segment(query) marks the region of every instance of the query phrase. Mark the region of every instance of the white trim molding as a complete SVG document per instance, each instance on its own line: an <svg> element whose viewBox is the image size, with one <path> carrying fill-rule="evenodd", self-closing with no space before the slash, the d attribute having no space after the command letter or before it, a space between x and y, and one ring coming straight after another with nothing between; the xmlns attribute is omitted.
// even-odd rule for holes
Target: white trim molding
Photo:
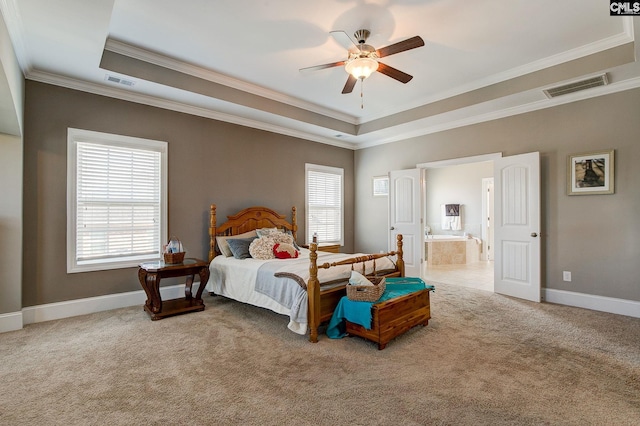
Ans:
<svg viewBox="0 0 640 426"><path fill-rule="evenodd" d="M8 332L13 331L19 330L23 328L23 312L11 312L13 313L0 314L0 333Z"/></svg>
<svg viewBox="0 0 640 426"><path fill-rule="evenodd" d="M73 300L29 307L23 308L22 312L24 325L94 313L115 309L139 305L141 311L147 298L143 290L129 292ZM161 287L160 291L162 299L167 300L184 297L185 287L184 283L179 285ZM195 293L199 287L199 282L193 283L192 292Z"/></svg>
<svg viewBox="0 0 640 426"><path fill-rule="evenodd" d="M24 325L60 319L138 305L142 308L146 300L146 295L143 290L114 294L29 307L23 308L22 312L0 314L0 333L14 331L22 329ZM547 302L605 312L633 317L640 318L640 302L636 301L599 296L553 289L543 289L543 300ZM185 284L161 287L161 297L166 300L182 297L184 293ZM192 291L196 292L200 283L195 282Z"/></svg>
<svg viewBox="0 0 640 426"><path fill-rule="evenodd" d="M636 301L608 297L553 289L543 289L543 300L547 302L599 311L639 318L640 318L640 302Z"/></svg>
<svg viewBox="0 0 640 426"><path fill-rule="evenodd" d="M473 156L464 157L447 159L438 161L434 161L425 163L418 163L415 168L441 168L459 165L491 161L502 158L502 152L498 152L496 153L492 153Z"/></svg>

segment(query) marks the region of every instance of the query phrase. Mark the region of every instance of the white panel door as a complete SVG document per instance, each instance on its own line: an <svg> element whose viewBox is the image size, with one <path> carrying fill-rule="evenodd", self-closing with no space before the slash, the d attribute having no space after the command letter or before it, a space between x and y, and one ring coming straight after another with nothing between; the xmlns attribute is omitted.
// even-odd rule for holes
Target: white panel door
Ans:
<svg viewBox="0 0 640 426"><path fill-rule="evenodd" d="M494 273L494 292L538 302L541 300L540 241L540 209L539 152L494 159L494 199L495 205L494 238L495 254Z"/></svg>
<svg viewBox="0 0 640 426"><path fill-rule="evenodd" d="M395 251L396 243L396 236L401 233L403 237L403 259L405 263L405 275L409 277L420 277L422 262L422 249L424 245L424 234L422 222L422 207L423 203L422 196L423 192L422 185L422 169L411 169L409 170L393 171L389 173L389 218L390 222L389 241L390 249Z"/></svg>

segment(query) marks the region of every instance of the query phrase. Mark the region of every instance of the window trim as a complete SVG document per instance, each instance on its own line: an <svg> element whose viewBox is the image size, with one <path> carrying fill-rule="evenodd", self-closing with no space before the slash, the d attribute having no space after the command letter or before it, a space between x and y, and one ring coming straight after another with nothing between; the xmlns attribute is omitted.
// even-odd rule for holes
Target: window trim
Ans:
<svg viewBox="0 0 640 426"><path fill-rule="evenodd" d="M66 252L67 262L67 273L73 273L126 268L138 266L142 261L158 260L158 254L122 257L106 261L104 259L78 264L76 260L77 250L76 242L77 206L77 144L82 142L136 149L142 149L160 152L160 189L161 193L160 200L160 246L157 253L161 253L162 245L168 239L168 143L166 142L114 134L105 133L73 128L68 128L67 151L67 248Z"/></svg>
<svg viewBox="0 0 640 426"><path fill-rule="evenodd" d="M305 164L305 206L306 210L305 223L305 237L307 244L311 242L313 238L313 236L310 230L310 220L309 216L310 212L309 203L309 171L314 171L323 173L339 175L340 177L341 190L340 211L340 241L320 241L318 242L337 244L344 246L344 238L345 233L344 226L344 210L345 206L344 181L344 169L342 168L306 163Z"/></svg>

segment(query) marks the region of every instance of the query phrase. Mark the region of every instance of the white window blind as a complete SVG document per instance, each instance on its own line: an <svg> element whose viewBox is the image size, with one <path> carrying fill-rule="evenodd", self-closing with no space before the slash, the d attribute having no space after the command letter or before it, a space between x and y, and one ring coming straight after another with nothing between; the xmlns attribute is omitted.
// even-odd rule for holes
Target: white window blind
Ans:
<svg viewBox="0 0 640 426"><path fill-rule="evenodd" d="M75 175L75 185L69 206L71 217L69 237L72 241L68 264L70 272L133 266L143 260L160 258L162 245L166 237L165 166L166 144L162 142L126 138L128 143L123 143L120 136L110 135L119 141L104 141L102 137L95 141L86 142L91 136L82 135L69 143L71 149L75 150L75 162L68 166L75 168L70 175Z"/></svg>
<svg viewBox="0 0 640 426"><path fill-rule="evenodd" d="M318 242L326 242L343 244L343 169L316 165L306 164L306 172L307 216L306 220L307 230L306 234L307 240L311 241L314 234L318 235Z"/></svg>

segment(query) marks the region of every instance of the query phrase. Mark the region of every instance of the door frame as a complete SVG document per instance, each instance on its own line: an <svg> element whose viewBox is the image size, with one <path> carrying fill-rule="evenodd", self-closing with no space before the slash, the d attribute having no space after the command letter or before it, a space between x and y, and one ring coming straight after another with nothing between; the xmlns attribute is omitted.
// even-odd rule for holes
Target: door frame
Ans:
<svg viewBox="0 0 640 426"><path fill-rule="evenodd" d="M497 153L492 153L474 156L455 158L431 162L417 164L416 168L426 169L433 168L442 168L459 165L476 163L481 162L492 161L499 159L503 157L502 152L495 152ZM425 259L424 252L424 244L422 250L422 258ZM426 202L426 196L425 198L425 204ZM424 205L423 208L424 211Z"/></svg>
<svg viewBox="0 0 640 426"><path fill-rule="evenodd" d="M494 177L482 179L482 251L481 260L486 261L493 260L494 241L493 236L494 204L494 196L493 192L494 184Z"/></svg>
<svg viewBox="0 0 640 426"><path fill-rule="evenodd" d="M417 164L415 168L439 168L465 164L475 163L479 162L492 161L499 158L502 158L503 156L501 152L496 153L484 154L483 155L455 158L431 162Z"/></svg>

